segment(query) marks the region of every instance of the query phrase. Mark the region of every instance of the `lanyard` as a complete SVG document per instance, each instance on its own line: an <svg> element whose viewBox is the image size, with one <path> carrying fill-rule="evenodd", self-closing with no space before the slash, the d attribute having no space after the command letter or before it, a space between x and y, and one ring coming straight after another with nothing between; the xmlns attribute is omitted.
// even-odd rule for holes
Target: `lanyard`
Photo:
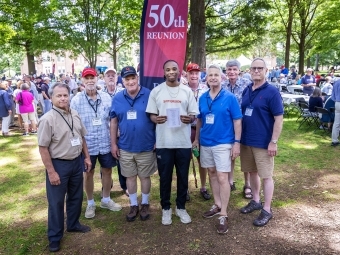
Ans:
<svg viewBox="0 0 340 255"><path fill-rule="evenodd" d="M249 85L248 89L249 87L249 97L250 105L251 107L252 103L258 94L259 94L260 90L258 90L256 94L254 96L250 95L252 94L252 89Z"/></svg>
<svg viewBox="0 0 340 255"><path fill-rule="evenodd" d="M206 99L207 97L207 103L209 110L210 113L211 111L212 105L216 98L218 97L222 90L222 87L214 99L213 98L210 105L208 99L210 96L208 92ZM210 90L209 91L210 93Z"/></svg>
<svg viewBox="0 0 340 255"><path fill-rule="evenodd" d="M70 126L70 125L67 120L66 120L62 114L62 113L59 112L59 111L52 107L52 109L59 113L60 115L66 123L70 129L72 133L72 134L74 138L73 125L73 119L71 111L70 112L72 122L72 126Z"/></svg>
<svg viewBox="0 0 340 255"><path fill-rule="evenodd" d="M200 89L198 88L195 90L196 91L192 90L196 101L197 103L199 92Z"/></svg>
<svg viewBox="0 0 340 255"><path fill-rule="evenodd" d="M129 98L132 100L132 104L131 104L127 95L125 94L127 93L124 93L124 97L131 107L132 110L134 105L134 104L136 100L140 93L141 89L141 86L138 92L138 93L134 99ZM123 91L126 92L126 91L127 90Z"/></svg>
<svg viewBox="0 0 340 255"><path fill-rule="evenodd" d="M98 105L100 105L101 101L101 97L99 100L98 97L93 105L91 104L89 99L85 93L85 96L89 104L94 111L97 119L97 115ZM97 94L99 97L101 96L97 93ZM94 107L95 106L97 107Z"/></svg>

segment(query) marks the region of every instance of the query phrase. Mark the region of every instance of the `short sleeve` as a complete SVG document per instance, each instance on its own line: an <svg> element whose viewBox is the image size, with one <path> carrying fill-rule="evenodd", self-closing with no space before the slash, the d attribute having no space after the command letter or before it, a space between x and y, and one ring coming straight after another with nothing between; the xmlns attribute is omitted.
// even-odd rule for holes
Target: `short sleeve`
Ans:
<svg viewBox="0 0 340 255"><path fill-rule="evenodd" d="M37 133L38 137L38 145L41 146L45 147L49 147L50 144L52 139L52 126L47 118L41 118L38 124L38 129Z"/></svg>
<svg viewBox="0 0 340 255"><path fill-rule="evenodd" d="M157 114L155 115L159 114L158 107L157 109L156 96L156 89L153 89L150 94L148 101L147 108L146 107L146 112L152 114Z"/></svg>

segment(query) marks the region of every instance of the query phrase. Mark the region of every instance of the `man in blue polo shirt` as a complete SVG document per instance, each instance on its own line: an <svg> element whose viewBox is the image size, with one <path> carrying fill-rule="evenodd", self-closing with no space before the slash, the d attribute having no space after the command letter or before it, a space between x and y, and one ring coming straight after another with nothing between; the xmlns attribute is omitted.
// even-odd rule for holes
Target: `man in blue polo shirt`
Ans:
<svg viewBox="0 0 340 255"><path fill-rule="evenodd" d="M257 210L261 210L260 215L252 222L256 226L265 226L272 217L271 205L274 189L273 175L274 165L274 158L277 154L277 143L282 129L283 117L283 106L281 96L278 90L267 82L265 76L267 70L265 61L260 58L255 58L251 64L251 73L253 81L243 92L241 108L243 116L242 125L241 148L241 171L250 173L250 181L253 194L253 200L247 205L241 209L241 213L247 214ZM260 202L260 177L263 181L264 205Z"/></svg>
<svg viewBox="0 0 340 255"><path fill-rule="evenodd" d="M144 87L138 85L138 78L136 70L130 66L122 68L121 74L125 88L125 90L115 95L112 102L111 113L110 112L111 120L110 130L111 134L112 154L120 162L122 175L127 177L126 183L129 192L130 206L130 211L126 216L126 220L130 222L135 220L139 212L141 220L146 220L150 217L149 210L149 196L151 185L151 181L150 177L156 170L155 164L156 160L154 150L156 140L155 135L155 125L150 119L149 115L146 111L150 90ZM141 184L142 199L141 210L139 210L137 195L137 176L139 177ZM118 131L119 127L120 135L119 141L117 141Z"/></svg>

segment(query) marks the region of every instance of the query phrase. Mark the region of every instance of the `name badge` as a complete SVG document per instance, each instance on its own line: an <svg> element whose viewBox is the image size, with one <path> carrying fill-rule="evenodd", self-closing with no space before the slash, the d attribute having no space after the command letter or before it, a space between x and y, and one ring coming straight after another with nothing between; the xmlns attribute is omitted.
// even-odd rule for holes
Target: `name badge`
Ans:
<svg viewBox="0 0 340 255"><path fill-rule="evenodd" d="M207 114L206 117L206 124L214 124L214 114Z"/></svg>
<svg viewBox="0 0 340 255"><path fill-rule="evenodd" d="M81 145L80 144L80 140L79 137L73 137L70 139L72 147L77 146Z"/></svg>
<svg viewBox="0 0 340 255"><path fill-rule="evenodd" d="M247 107L245 112L245 116L252 116L253 108Z"/></svg>
<svg viewBox="0 0 340 255"><path fill-rule="evenodd" d="M93 118L92 120L92 124L93 126L97 126L102 125L102 123L101 118Z"/></svg>
<svg viewBox="0 0 340 255"><path fill-rule="evenodd" d="M127 118L128 120L132 120L137 119L137 111L133 110L129 110L128 112L127 110Z"/></svg>

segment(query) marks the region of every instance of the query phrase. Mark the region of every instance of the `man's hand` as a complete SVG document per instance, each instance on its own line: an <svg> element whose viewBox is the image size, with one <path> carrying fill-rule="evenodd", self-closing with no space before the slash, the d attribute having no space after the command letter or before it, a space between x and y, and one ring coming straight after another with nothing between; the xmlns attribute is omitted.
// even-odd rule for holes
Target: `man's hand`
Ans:
<svg viewBox="0 0 340 255"><path fill-rule="evenodd" d="M275 144L271 142L270 142L268 146L268 155L273 157L277 155L277 144Z"/></svg>
<svg viewBox="0 0 340 255"><path fill-rule="evenodd" d="M198 148L199 150L199 141L195 139L193 143L192 144L192 148Z"/></svg>
<svg viewBox="0 0 340 255"><path fill-rule="evenodd" d="M118 144L114 144L111 146L111 150L112 156L118 160L119 160L120 154L119 149L117 145Z"/></svg>
<svg viewBox="0 0 340 255"><path fill-rule="evenodd" d="M192 117L190 116L184 115L180 115L180 119L182 123L187 124L193 123L192 122Z"/></svg>
<svg viewBox="0 0 340 255"><path fill-rule="evenodd" d="M235 142L232 148L231 152L231 156L232 160L235 160L240 154L240 143Z"/></svg>
<svg viewBox="0 0 340 255"><path fill-rule="evenodd" d="M92 166L91 159L89 158L85 158L84 160L85 168L86 172L92 171L91 170Z"/></svg>
<svg viewBox="0 0 340 255"><path fill-rule="evenodd" d="M156 119L156 123L158 124L162 124L166 122L167 120L167 116L157 116Z"/></svg>
<svg viewBox="0 0 340 255"><path fill-rule="evenodd" d="M51 184L51 185L55 186L56 185L60 185L61 183L59 175L56 171L52 171L54 172L48 172L48 177Z"/></svg>

